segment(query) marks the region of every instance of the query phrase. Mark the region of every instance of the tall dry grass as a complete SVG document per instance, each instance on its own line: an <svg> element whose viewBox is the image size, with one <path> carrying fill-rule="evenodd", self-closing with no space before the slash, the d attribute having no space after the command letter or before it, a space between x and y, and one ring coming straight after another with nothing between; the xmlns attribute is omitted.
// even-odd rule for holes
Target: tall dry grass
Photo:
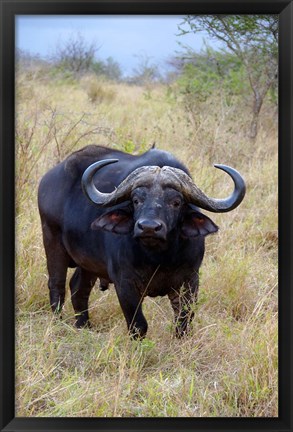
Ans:
<svg viewBox="0 0 293 432"><path fill-rule="evenodd" d="M16 310L16 416L159 417L273 417L278 415L277 294L277 128L271 106L264 107L259 135L255 143L246 138L245 128L250 119L248 109L239 100L229 104L217 94L191 111L186 110L179 96L172 94L163 86L149 89L121 84L101 83L88 79L80 82L54 82L38 79L31 82L23 75L18 77L17 89L16 180ZM191 334L182 340L174 339L173 314L167 298L145 299L144 309L149 325L148 338L140 343L129 340L123 315L113 288L103 293L94 287L90 300L90 311L93 328L79 331L73 327L74 316L69 296L66 300L62 322L53 317L49 305L46 265L36 201L38 182L46 171L72 151L91 143L101 144L133 152L143 152L154 143L159 148L171 151L188 166L198 185L209 194L217 197L226 196L232 188L225 175L212 167L213 163L230 164L241 172L247 183L247 194L241 206L229 214L211 215L221 231L207 239L206 253L200 275L200 292Z"/></svg>

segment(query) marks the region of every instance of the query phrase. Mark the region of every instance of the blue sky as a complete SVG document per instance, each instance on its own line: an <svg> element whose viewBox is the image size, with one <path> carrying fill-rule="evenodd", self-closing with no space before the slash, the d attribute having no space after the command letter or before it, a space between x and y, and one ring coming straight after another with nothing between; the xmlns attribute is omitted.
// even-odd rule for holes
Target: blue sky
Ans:
<svg viewBox="0 0 293 432"><path fill-rule="evenodd" d="M150 63L157 63L163 72L166 67L165 61L180 50L179 41L198 51L203 47L203 34L178 37L178 26L182 21L182 16L163 15L157 16L135 15L63 16L57 15L47 16L25 16L19 15L16 19L16 46L33 54L38 54L42 57L52 56L57 46L79 32L87 43L95 42L100 47L97 53L97 57L104 60L109 57L113 57L121 66L124 75L131 75L138 62L143 58L149 58Z"/></svg>

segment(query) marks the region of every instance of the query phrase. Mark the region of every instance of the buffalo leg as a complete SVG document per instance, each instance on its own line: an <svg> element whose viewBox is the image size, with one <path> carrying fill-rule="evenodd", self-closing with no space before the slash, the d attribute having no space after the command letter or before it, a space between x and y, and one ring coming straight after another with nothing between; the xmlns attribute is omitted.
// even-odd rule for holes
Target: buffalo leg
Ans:
<svg viewBox="0 0 293 432"><path fill-rule="evenodd" d="M185 283L180 291L172 290L168 295L174 312L176 329L176 336L179 337L183 336L188 331L188 326L191 322L194 316L194 312L192 310L192 305L197 302L198 290L198 274L190 281Z"/></svg>
<svg viewBox="0 0 293 432"><path fill-rule="evenodd" d="M127 326L130 336L135 339L140 339L144 338L147 332L148 325L146 320L142 312L142 307L141 305L142 301L141 297L135 288L131 289L128 285L124 287L118 286L115 285L119 301L127 323Z"/></svg>
<svg viewBox="0 0 293 432"><path fill-rule="evenodd" d="M71 300L75 311L75 315L76 319L75 326L79 328L86 326L90 326L89 320L88 307L89 296L92 289L96 281L97 277L95 273L90 272L78 267L75 271L70 281L71 296Z"/></svg>
<svg viewBox="0 0 293 432"><path fill-rule="evenodd" d="M47 261L47 265L49 277L48 284L50 295L50 304L53 312L59 313L62 309L65 299L65 287L67 270L70 262L70 258L61 242L57 233L44 224L43 227L43 238Z"/></svg>
<svg viewBox="0 0 293 432"><path fill-rule="evenodd" d="M109 280L104 278L100 278L100 290L103 291L107 290L109 287L110 280L109 282Z"/></svg>

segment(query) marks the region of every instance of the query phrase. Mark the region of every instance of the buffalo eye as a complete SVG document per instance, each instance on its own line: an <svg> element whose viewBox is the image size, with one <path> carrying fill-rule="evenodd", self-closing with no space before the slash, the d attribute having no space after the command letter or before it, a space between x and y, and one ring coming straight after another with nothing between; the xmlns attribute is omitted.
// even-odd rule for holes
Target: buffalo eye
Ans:
<svg viewBox="0 0 293 432"><path fill-rule="evenodd" d="M137 197L134 197L132 200L133 204L135 207L139 205L142 201L142 200Z"/></svg>
<svg viewBox="0 0 293 432"><path fill-rule="evenodd" d="M175 208L179 208L181 205L181 201L179 198L177 199L172 200L171 205Z"/></svg>

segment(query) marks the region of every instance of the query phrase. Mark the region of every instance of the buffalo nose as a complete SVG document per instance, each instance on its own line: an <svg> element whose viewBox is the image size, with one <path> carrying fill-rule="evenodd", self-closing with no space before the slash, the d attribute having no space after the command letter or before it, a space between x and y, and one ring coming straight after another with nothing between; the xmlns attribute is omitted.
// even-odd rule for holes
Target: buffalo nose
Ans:
<svg viewBox="0 0 293 432"><path fill-rule="evenodd" d="M163 225L162 224L161 222L154 220L140 220L137 222L137 226L139 230L145 233L150 232L157 232L161 230Z"/></svg>

